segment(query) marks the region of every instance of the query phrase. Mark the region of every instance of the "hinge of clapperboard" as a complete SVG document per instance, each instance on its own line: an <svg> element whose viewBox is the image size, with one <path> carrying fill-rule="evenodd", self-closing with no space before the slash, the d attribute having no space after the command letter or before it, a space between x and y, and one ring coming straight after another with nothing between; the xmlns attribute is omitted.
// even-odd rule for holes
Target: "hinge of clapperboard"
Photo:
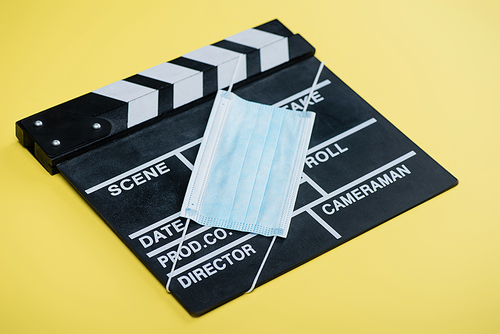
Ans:
<svg viewBox="0 0 500 334"><path fill-rule="evenodd" d="M216 91L229 86L234 68L241 54L245 66L241 66L235 77L235 88L273 73L285 67L314 55L315 49L301 36L293 33L277 20L273 20L257 27L243 31L216 43L206 46L175 59L158 65L149 69L33 115L16 122L16 135L22 145L28 149L50 174L58 173L58 164L113 140L150 125L159 120L182 112L215 97Z"/></svg>

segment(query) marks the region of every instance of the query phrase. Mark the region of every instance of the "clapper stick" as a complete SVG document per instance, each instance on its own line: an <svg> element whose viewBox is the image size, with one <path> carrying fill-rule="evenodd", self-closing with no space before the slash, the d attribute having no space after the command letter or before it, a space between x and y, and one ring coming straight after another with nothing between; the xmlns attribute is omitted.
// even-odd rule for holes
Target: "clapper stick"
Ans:
<svg viewBox="0 0 500 334"><path fill-rule="evenodd" d="M234 63L239 56L244 58L245 71L239 70L237 82L245 85L252 79L278 67L287 67L294 62L313 56L315 49L302 37L292 32L276 19L262 25L246 30L220 41L190 52L168 62L161 63L153 67L80 96L16 122L16 135L22 145L28 148L49 173L56 174L59 170L58 165L97 147L100 147L126 134L135 133L140 125L155 123L175 112L181 112L205 101L220 88L227 87L226 78L230 78Z"/></svg>

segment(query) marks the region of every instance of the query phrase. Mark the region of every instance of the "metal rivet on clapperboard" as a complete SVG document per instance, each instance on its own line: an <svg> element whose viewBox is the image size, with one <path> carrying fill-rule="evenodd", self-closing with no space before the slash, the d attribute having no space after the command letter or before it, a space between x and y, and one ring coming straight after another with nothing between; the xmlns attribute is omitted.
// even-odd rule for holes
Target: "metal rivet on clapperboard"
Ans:
<svg viewBox="0 0 500 334"><path fill-rule="evenodd" d="M101 127L100 123L96 123L98 122L95 123L92 125L93 129L97 130L101 128Z"/></svg>
<svg viewBox="0 0 500 334"><path fill-rule="evenodd" d="M41 127L43 124L44 123L40 120L36 120L34 123L35 126L37 127Z"/></svg>
<svg viewBox="0 0 500 334"><path fill-rule="evenodd" d="M57 140L53 140L52 143L52 145L57 147L58 146L62 143L60 141L56 139Z"/></svg>

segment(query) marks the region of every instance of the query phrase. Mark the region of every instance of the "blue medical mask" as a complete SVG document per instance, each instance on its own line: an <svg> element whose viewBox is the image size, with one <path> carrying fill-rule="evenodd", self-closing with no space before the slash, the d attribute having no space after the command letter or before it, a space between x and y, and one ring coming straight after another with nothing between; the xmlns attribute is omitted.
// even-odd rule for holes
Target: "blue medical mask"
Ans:
<svg viewBox="0 0 500 334"><path fill-rule="evenodd" d="M188 186L181 211L181 216L203 225L245 231L270 236L286 237L287 235L301 177L304 162L316 113L296 111L264 105L244 100L232 93L224 91L218 91L210 117Z"/></svg>

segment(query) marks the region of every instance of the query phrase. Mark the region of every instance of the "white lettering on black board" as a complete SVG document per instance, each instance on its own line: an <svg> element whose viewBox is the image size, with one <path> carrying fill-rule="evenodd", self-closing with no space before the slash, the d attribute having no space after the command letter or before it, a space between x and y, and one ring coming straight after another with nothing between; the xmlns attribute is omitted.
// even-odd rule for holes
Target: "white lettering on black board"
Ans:
<svg viewBox="0 0 500 334"><path fill-rule="evenodd" d="M171 170L166 166L165 162L161 162L149 168L142 170L142 171L123 179L118 182L111 185L107 188L112 196L116 196L120 195L123 191L127 191L132 189L156 178L169 172Z"/></svg>
<svg viewBox="0 0 500 334"><path fill-rule="evenodd" d="M349 150L347 147L344 148L335 143L333 148L327 147L323 150L316 151L315 153L310 155L305 158L305 163L310 169L323 163L328 161L329 159L334 158L343 153Z"/></svg>
<svg viewBox="0 0 500 334"><path fill-rule="evenodd" d="M291 109L294 111L300 110L299 111L305 110L304 109L308 95L307 95L303 97L284 105L284 106L280 107L286 109ZM312 95L308 105L313 105L318 103L324 100L324 96L323 98L318 91L314 91Z"/></svg>
<svg viewBox="0 0 500 334"><path fill-rule="evenodd" d="M199 251L203 248L213 245L219 241L225 239L233 233L231 232L227 232L223 229L218 228L212 232L204 234L202 238L204 243L205 244L201 244L197 241L193 241L187 244L191 248L189 249L185 248L187 246L182 245L181 250L184 248L186 251L180 251L179 254L178 260L182 260ZM173 250L166 253L166 255L161 255L157 257L158 261L165 269L169 260L173 262L176 254L176 250ZM139 239L144 248L151 246L154 242L152 236L146 235ZM144 240L148 243L143 242Z"/></svg>
<svg viewBox="0 0 500 334"><path fill-rule="evenodd" d="M344 194L334 198L328 203L322 204L322 211L328 215L332 215L341 209L344 209L353 204L363 199L379 190L384 188L403 178L407 175L411 174L411 172L403 163L400 167L396 167L395 170L391 170L381 176L374 178Z"/></svg>
<svg viewBox="0 0 500 334"><path fill-rule="evenodd" d="M238 248L236 248L223 255L192 270L181 276L177 277L177 280L182 287L186 289L195 284L228 268L238 262L244 261L244 260L257 252L253 248L250 244L246 244Z"/></svg>

